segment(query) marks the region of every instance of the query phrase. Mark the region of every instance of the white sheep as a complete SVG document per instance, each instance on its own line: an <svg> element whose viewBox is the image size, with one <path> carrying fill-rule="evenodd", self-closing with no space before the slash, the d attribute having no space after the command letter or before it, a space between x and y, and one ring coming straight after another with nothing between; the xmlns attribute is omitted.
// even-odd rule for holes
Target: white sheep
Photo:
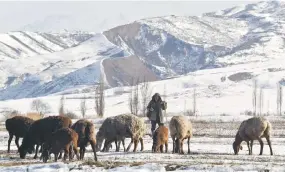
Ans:
<svg viewBox="0 0 285 172"><path fill-rule="evenodd" d="M184 116L180 116L182 115L178 116L173 116L170 121L169 125L170 135L173 141L173 153L180 153L184 154L183 147L183 143L184 139L188 138L188 154L190 154L190 139L192 136L192 125L190 121ZM176 138L176 142L175 140Z"/></svg>
<svg viewBox="0 0 285 172"><path fill-rule="evenodd" d="M270 123L267 119L260 117L253 117L242 122L235 137L235 142L234 140L233 145L234 153L237 155L240 149L241 151L242 147L241 145L242 141L246 141L248 147L249 153L249 155L252 155L252 151L253 143L254 140L258 140L260 144L260 154L261 156L263 152L263 148L264 144L261 138L265 137L269 146L270 150L270 154L273 155L270 138L270 133L272 128Z"/></svg>
<svg viewBox="0 0 285 172"><path fill-rule="evenodd" d="M108 150L109 145L114 141L115 141L116 145L116 151L119 151L120 143L121 140L122 142L124 147L124 151L129 151L130 147L134 142L134 150L133 150L135 153L137 146L139 140L141 143L141 152L143 149L143 139L142 139L145 134L146 130L146 127L144 121L138 117L134 115L130 114L122 114L124 115L120 115L112 117L106 118L99 130L96 136L97 144L97 148L100 148L104 139L105 139L105 143L104 146L103 151ZM128 146L126 150L125 149L124 139L126 138L131 138L131 142ZM119 144L116 144L118 140Z"/></svg>

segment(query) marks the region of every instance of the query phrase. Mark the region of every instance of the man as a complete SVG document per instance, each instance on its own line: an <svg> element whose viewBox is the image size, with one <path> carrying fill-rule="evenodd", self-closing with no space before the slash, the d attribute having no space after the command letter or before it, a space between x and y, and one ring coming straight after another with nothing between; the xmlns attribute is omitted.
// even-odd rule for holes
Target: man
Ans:
<svg viewBox="0 0 285 172"><path fill-rule="evenodd" d="M153 136L154 131L156 128L156 124L161 125L163 125L163 121L164 122L162 110L165 110L167 105L165 101L162 101L161 96L160 97L159 93L155 93L152 97L152 99L149 103L147 107L147 117L150 119L151 123L151 131Z"/></svg>

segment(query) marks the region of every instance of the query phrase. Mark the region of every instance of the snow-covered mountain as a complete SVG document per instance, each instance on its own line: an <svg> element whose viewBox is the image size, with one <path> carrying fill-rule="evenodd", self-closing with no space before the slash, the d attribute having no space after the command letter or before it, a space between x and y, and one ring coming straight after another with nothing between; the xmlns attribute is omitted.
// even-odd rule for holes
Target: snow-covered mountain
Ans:
<svg viewBox="0 0 285 172"><path fill-rule="evenodd" d="M151 81L182 74L193 74L188 72L203 70L208 71L212 74L218 68L224 68L231 73L228 84L250 82L253 77L264 77L269 76L276 81L284 81L285 74L281 64L284 60L285 3L277 1L266 1L205 14L199 17L175 16L167 16L143 19L132 23L116 27L99 34L79 33L62 36L58 34L26 32L17 32L0 35L0 100L44 96L53 94L86 92L90 91L98 80L99 73L103 73L108 86L112 87L126 85L130 85L132 78L146 78ZM218 88L224 79L220 79L214 86Z"/></svg>
<svg viewBox="0 0 285 172"><path fill-rule="evenodd" d="M38 55L51 53L72 47L73 47L86 40L92 37L95 34L89 33L80 32L70 33L66 32L58 33L46 33L28 32L24 32L21 31L17 32L11 32L4 34L0 34L0 56L4 57L3 56L11 58L16 59L23 57L33 56Z"/></svg>
<svg viewBox="0 0 285 172"><path fill-rule="evenodd" d="M144 19L127 25L119 26L104 33L109 40L115 44L124 48L128 51L139 56L144 61L149 65L151 69L162 76L173 73L178 74L184 74L194 70L219 67L244 63L249 63L257 61L265 61L274 58L284 58L279 55L284 54L284 41L285 3L281 1L266 1L232 8L217 12L209 13L199 17L189 17L169 16ZM166 70L170 66L171 71Z"/></svg>

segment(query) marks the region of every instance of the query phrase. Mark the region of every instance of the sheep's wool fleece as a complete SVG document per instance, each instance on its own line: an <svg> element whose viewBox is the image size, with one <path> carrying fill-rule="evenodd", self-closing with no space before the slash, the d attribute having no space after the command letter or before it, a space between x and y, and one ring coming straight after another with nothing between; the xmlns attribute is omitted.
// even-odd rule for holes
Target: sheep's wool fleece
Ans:
<svg viewBox="0 0 285 172"><path fill-rule="evenodd" d="M116 123L119 123L126 127L129 127L130 130L135 137L138 138L142 137L145 134L146 128L144 121L138 117L132 114L122 114L124 115L119 115L114 117Z"/></svg>
<svg viewBox="0 0 285 172"><path fill-rule="evenodd" d="M117 116L106 118L99 130L104 131L105 131L106 134L117 133L116 131L129 131L132 133L135 138L139 138L144 136L146 131L146 127L144 121L138 117L134 115L130 114L122 114L124 115L119 115ZM124 134L122 134L125 136L128 136Z"/></svg>
<svg viewBox="0 0 285 172"><path fill-rule="evenodd" d="M182 115L178 116L173 116L169 124L170 133L171 137L182 138L186 138L184 137L188 136L192 137L192 125L190 121L184 116L180 116Z"/></svg>
<svg viewBox="0 0 285 172"><path fill-rule="evenodd" d="M251 138L249 139L254 139L258 138L263 137L264 134L269 134L270 136L271 125L269 121L264 118L258 117L254 117L252 118L251 118L242 122L239 128L238 132L241 138L246 141L247 140L249 140L248 136L249 137Z"/></svg>

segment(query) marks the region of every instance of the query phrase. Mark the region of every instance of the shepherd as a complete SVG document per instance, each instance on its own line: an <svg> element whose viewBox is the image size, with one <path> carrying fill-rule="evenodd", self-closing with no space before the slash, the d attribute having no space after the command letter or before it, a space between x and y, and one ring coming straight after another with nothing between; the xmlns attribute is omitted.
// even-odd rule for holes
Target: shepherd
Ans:
<svg viewBox="0 0 285 172"><path fill-rule="evenodd" d="M163 102L159 93L155 93L152 97L152 99L149 103L147 107L147 117L150 119L151 123L151 130L152 136L156 128L156 125L160 126L164 124L164 119L163 115L162 110L166 110L167 106L167 102L164 101Z"/></svg>

